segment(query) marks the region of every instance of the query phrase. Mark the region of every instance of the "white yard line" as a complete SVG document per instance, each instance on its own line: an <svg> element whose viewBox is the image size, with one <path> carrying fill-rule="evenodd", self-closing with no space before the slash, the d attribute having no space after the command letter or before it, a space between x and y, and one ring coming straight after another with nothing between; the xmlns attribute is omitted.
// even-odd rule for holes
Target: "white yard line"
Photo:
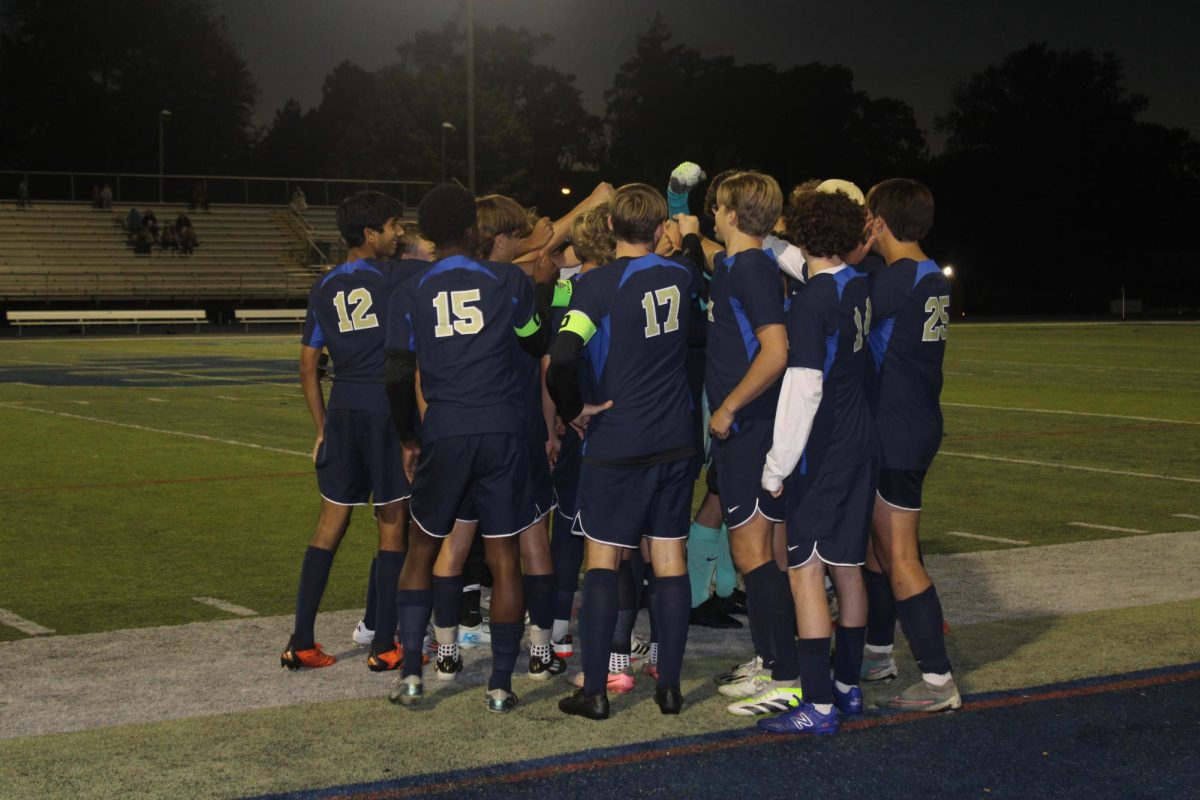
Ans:
<svg viewBox="0 0 1200 800"><path fill-rule="evenodd" d="M1085 412L1051 409L1002 406L964 403L942 402L942 406L988 410L1047 414L1116 419L1171 424L1200 426L1200 421L1183 420L1092 412Z"/></svg>
<svg viewBox="0 0 1200 800"><path fill-rule="evenodd" d="M1112 371L1137 371L1163 373L1173 373L1195 375L1195 370L1169 368L1153 368L1137 366L1119 366L1037 362L990 359L956 358L955 362L990 364L1016 365L1040 370L1048 368L1059 369L1072 369L1103 372ZM1011 352L1020 352L1013 348Z"/></svg>
<svg viewBox="0 0 1200 800"><path fill-rule="evenodd" d="M1171 516L1178 518L1193 520L1200 520L1200 515L1179 513L1181 514L1172 514Z"/></svg>
<svg viewBox="0 0 1200 800"><path fill-rule="evenodd" d="M1018 545L1030 545L1028 541L1017 540L1001 537L982 535L958 531L945 531L946 535L979 540Z"/></svg>
<svg viewBox="0 0 1200 800"><path fill-rule="evenodd" d="M1196 484L1200 484L1200 478L1195 478L1129 471L1116 470L1094 467L1040 461L1029 459L1022 459L949 451L938 451L940 455L986 461L1035 466L1122 476L1171 481Z"/></svg>
<svg viewBox="0 0 1200 800"><path fill-rule="evenodd" d="M54 630L45 627L24 618L6 609L0 608L0 625L8 626L28 635L34 636L54 634Z"/></svg>
<svg viewBox="0 0 1200 800"><path fill-rule="evenodd" d="M1068 525L1076 527L1117 532L1140 534L1148 533L1145 530L1132 528L1080 522L1069 522Z"/></svg>
<svg viewBox="0 0 1200 800"><path fill-rule="evenodd" d="M253 610L215 598L209 597L193 597L192 600L198 603L205 604L226 612L237 616L248 617L257 616L257 612Z"/></svg>
<svg viewBox="0 0 1200 800"><path fill-rule="evenodd" d="M200 434L163 429L68 413L37 408L11 403L0 403L0 408L5 408L22 411L38 413L136 430L223 444L244 447L257 450L311 458L311 453L296 451L241 441L225 439Z"/></svg>

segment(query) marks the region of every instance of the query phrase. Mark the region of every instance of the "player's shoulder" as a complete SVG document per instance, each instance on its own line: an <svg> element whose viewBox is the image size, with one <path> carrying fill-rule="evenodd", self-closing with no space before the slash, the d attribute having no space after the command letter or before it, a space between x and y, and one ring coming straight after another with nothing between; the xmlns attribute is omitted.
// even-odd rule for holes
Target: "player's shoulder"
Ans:
<svg viewBox="0 0 1200 800"><path fill-rule="evenodd" d="M380 280L384 279L384 273L378 264L368 259L359 259L354 261L346 262L330 270L321 277L319 285L323 287L352 280L357 281L367 281Z"/></svg>

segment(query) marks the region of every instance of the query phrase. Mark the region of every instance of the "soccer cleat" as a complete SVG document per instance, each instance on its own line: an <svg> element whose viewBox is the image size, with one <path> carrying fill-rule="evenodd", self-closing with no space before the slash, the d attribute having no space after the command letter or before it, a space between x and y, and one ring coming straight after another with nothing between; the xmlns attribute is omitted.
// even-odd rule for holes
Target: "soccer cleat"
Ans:
<svg viewBox="0 0 1200 800"><path fill-rule="evenodd" d="M739 589L736 589L727 597L714 596L718 608L723 612L730 615L739 615L744 616L748 614L745 592Z"/></svg>
<svg viewBox="0 0 1200 800"><path fill-rule="evenodd" d="M459 672L463 670L463 661L460 654L442 656L439 655L435 663L435 678L441 681L449 681L454 680Z"/></svg>
<svg viewBox="0 0 1200 800"><path fill-rule="evenodd" d="M832 710L827 714L820 713L812 704L802 702L798 707L776 717L759 720L757 724L759 728L772 733L783 734L798 734L827 735L836 733L838 729L838 721L836 711Z"/></svg>
<svg viewBox="0 0 1200 800"><path fill-rule="evenodd" d="M727 706L727 711L736 716L758 716L783 712L798 707L802 701L802 689L783 682L765 681L759 691L745 699L734 702Z"/></svg>
<svg viewBox="0 0 1200 800"><path fill-rule="evenodd" d="M380 653L373 653L369 654L367 661L368 668L374 672L380 672L396 670L403 665L404 654L403 649L399 644L394 649Z"/></svg>
<svg viewBox="0 0 1200 800"><path fill-rule="evenodd" d="M643 674L657 681L659 677L658 665L654 662L644 662L641 668Z"/></svg>
<svg viewBox="0 0 1200 800"><path fill-rule="evenodd" d="M761 657L756 656L747 662L736 665L729 672L714 677L714 682L719 685L723 685L740 681L747 676L763 669L763 662Z"/></svg>
<svg viewBox="0 0 1200 800"><path fill-rule="evenodd" d="M660 687L655 689L654 700L663 715L678 715L681 711L683 699L680 690L675 687Z"/></svg>
<svg viewBox="0 0 1200 800"><path fill-rule="evenodd" d="M890 654L875 654L868 650L864 654L860 675L862 680L868 682L888 681L894 679L898 676L898 670L895 661Z"/></svg>
<svg viewBox="0 0 1200 800"><path fill-rule="evenodd" d="M490 645L491 641L490 625L485 621L475 626L459 626L459 647L463 649L468 649L487 644Z"/></svg>
<svg viewBox="0 0 1200 800"><path fill-rule="evenodd" d="M864 698L860 687L856 686L851 686L847 692L841 692L835 684L832 689L835 707L844 715L854 715L863 713L864 709Z"/></svg>
<svg viewBox="0 0 1200 800"><path fill-rule="evenodd" d="M488 711L495 713L505 714L510 712L518 702L518 698L514 693L506 691L502 689L489 690L486 694L487 706Z"/></svg>
<svg viewBox="0 0 1200 800"><path fill-rule="evenodd" d="M321 668L333 665L338 660L335 656L325 653L319 643L315 643L311 649L296 650L290 643L280 657L281 666L293 670L304 668Z"/></svg>
<svg viewBox="0 0 1200 800"><path fill-rule="evenodd" d="M958 709L962 704L961 697L952 678L944 686L937 686L923 679L909 687L902 693L881 704L881 707L905 711L934 712Z"/></svg>
<svg viewBox="0 0 1200 800"><path fill-rule="evenodd" d="M564 638L553 642L553 650L555 655L562 659L573 657L573 635L567 634Z"/></svg>
<svg viewBox="0 0 1200 800"><path fill-rule="evenodd" d="M552 652L548 659L537 656L531 654L528 671L528 677L537 680L546 680L554 676L562 674L566 669L566 662Z"/></svg>
<svg viewBox="0 0 1200 800"><path fill-rule="evenodd" d="M743 627L743 623L721 609L721 603L713 596L691 610L688 624L717 629L739 629Z"/></svg>
<svg viewBox="0 0 1200 800"><path fill-rule="evenodd" d="M373 641L374 637L374 631L367 628L361 619L357 624L353 632L352 639L355 645L362 646L370 645Z"/></svg>
<svg viewBox="0 0 1200 800"><path fill-rule="evenodd" d="M687 193L706 177L701 167L693 162L684 161L674 168L669 178L669 190L677 194Z"/></svg>
<svg viewBox="0 0 1200 800"><path fill-rule="evenodd" d="M423 694L423 684L419 675L397 677L388 699L393 703L408 706L416 705L421 701Z"/></svg>
<svg viewBox="0 0 1200 800"><path fill-rule="evenodd" d="M635 685L635 679L634 675L623 672L614 673L609 672L606 687L607 693L620 694L631 692ZM582 690L584 686L584 675L582 671L574 674L570 680L571 684L578 689Z"/></svg>
<svg viewBox="0 0 1200 800"><path fill-rule="evenodd" d="M946 636L950 635L951 629L949 622L944 619L943 622L943 635Z"/></svg>
<svg viewBox="0 0 1200 800"><path fill-rule="evenodd" d="M594 720L608 719L610 715L610 705L606 694L602 693L592 696L587 696L581 687L571 695L560 700L558 706L561 712L571 715L579 716Z"/></svg>
<svg viewBox="0 0 1200 800"><path fill-rule="evenodd" d="M630 651L631 661L635 661L648 655L651 651L651 642L637 635L633 635L631 639L631 647Z"/></svg>

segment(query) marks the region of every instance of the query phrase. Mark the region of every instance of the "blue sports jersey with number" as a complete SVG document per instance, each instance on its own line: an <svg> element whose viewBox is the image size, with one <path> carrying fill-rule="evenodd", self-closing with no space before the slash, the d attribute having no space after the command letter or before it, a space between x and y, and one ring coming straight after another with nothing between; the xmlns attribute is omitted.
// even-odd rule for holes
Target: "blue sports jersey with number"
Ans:
<svg viewBox="0 0 1200 800"><path fill-rule="evenodd" d="M866 395L869 348L866 337L871 325L870 285L865 274L847 266L836 270L823 271L812 277L793 301L787 317L789 351L787 367L813 369L822 371L822 396L798 470L799 474L845 469L859 465L871 455L872 428Z"/></svg>
<svg viewBox="0 0 1200 800"><path fill-rule="evenodd" d="M714 270L709 292L709 327L706 343L705 388L710 410L715 412L745 375L760 348L755 332L762 326L785 323L783 286L776 261L761 249L751 249L729 257L720 252L714 260ZM774 419L780 384L776 383L736 413L735 420Z"/></svg>
<svg viewBox="0 0 1200 800"><path fill-rule="evenodd" d="M880 440L881 469L927 470L942 440L943 422L939 401L943 380L942 368L949 322L950 282L935 262L902 259L871 274L872 328L869 336L874 370L868 393Z"/></svg>
<svg viewBox="0 0 1200 800"><path fill-rule="evenodd" d="M586 461L651 464L659 457L664 461L687 457L693 450L686 364L691 301L698 289L698 275L690 264L652 254L635 258L621 258L588 272L577 282L562 329L575 332L583 338L593 385L582 395L595 402L613 401L613 407L592 418L586 433L583 452Z"/></svg>
<svg viewBox="0 0 1200 800"><path fill-rule="evenodd" d="M442 259L395 289L390 305L387 328L388 349L409 349L416 353L421 389L428 406L423 422L422 440L428 442L441 438L489 433L525 434L526 412L524 371L530 359L520 348L517 337L534 333L541 325L536 313L532 283L515 265L478 261L459 255Z"/></svg>
<svg viewBox="0 0 1200 800"><path fill-rule="evenodd" d="M318 349L326 347L335 366L328 404L329 409L349 409L389 412L389 406L384 386L386 359L384 351L385 327L389 297L389 282L383 270L365 259L340 265L318 279L311 290L301 344Z"/></svg>

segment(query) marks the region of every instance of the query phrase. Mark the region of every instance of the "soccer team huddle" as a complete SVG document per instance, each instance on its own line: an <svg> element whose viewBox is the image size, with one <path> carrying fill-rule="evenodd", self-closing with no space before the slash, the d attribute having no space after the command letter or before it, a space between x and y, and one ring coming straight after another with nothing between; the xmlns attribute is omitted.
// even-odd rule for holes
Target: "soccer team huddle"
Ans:
<svg viewBox="0 0 1200 800"><path fill-rule="evenodd" d="M921 678L881 706L934 712L961 706L945 645L941 603L922 562L918 533L923 480L943 437L939 399L951 293L949 280L920 247L933 222L934 201L926 186L903 177L885 180L866 193L846 180L809 181L784 196L775 178L752 170L722 172L708 182L703 208L711 229L689 213L689 194L706 176L688 161L672 172L666 196L647 184L601 185L564 218L538 220L511 198L438 185L419 203L417 231L400 223L401 203L376 191L353 194L336 211L348 261L319 277L310 295L300 357L301 383L317 434L313 455L322 502L316 530L302 562L294 629L280 663L292 669L331 666L336 660L315 641L314 623L330 567L355 505L373 505L380 536L363 620L353 632L372 670L398 672L389 699L406 707L422 701L426 662L438 681L454 680L464 666L459 647L490 638L492 657L485 707L503 714L517 706L512 677L528 631L530 680L562 675L578 646L580 667L559 710L598 721L611 715L610 697L632 689L631 658L640 656L662 714L678 714L688 625L705 606L718 550L725 547L745 586L732 608L747 615L753 655L716 679L732 714L758 718L759 728L782 734L834 734L840 717L864 712L861 683L898 677L891 649L898 620L916 658ZM488 624L459 628L481 561L493 581ZM650 642L632 635L644 588L649 599ZM327 405L321 387L321 363L326 349L335 371ZM703 473L708 494L692 518L693 487ZM572 609L582 567L582 597L573 636Z"/></svg>

